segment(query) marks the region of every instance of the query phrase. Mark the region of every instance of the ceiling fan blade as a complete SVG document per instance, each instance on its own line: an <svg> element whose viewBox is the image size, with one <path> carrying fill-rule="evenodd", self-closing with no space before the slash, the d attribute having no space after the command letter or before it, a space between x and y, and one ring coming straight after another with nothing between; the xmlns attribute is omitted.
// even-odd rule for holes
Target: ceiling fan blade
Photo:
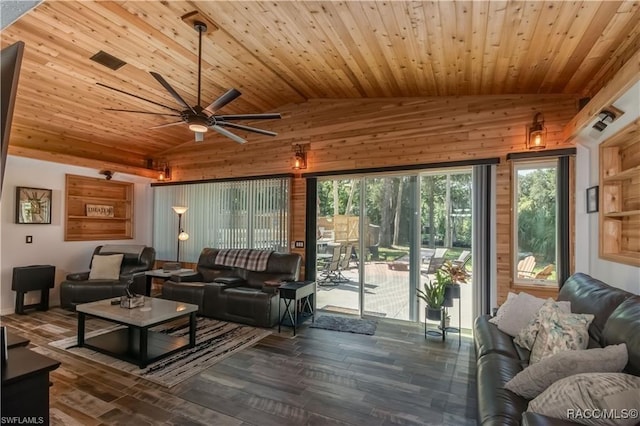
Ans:
<svg viewBox="0 0 640 426"><path fill-rule="evenodd" d="M280 113L266 113L262 114L244 114L228 115L224 115L216 116L217 119L224 120L252 120L275 119L280 119L282 118Z"/></svg>
<svg viewBox="0 0 640 426"><path fill-rule="evenodd" d="M173 126L181 124L184 124L185 122L181 120L181 121L164 124L156 126L150 127L150 129L156 129Z"/></svg>
<svg viewBox="0 0 640 426"><path fill-rule="evenodd" d="M167 116L180 117L182 116L178 114L158 113L146 111L130 110L122 109L108 108L104 108L104 110L122 112L138 113L145 114L158 115Z"/></svg>
<svg viewBox="0 0 640 426"><path fill-rule="evenodd" d="M239 129L256 133L271 136L277 136L277 133L272 131L266 130L239 124L227 122L222 122L218 121L216 125L229 127Z"/></svg>
<svg viewBox="0 0 640 426"><path fill-rule="evenodd" d="M240 92L234 88L232 88L222 95L208 106L204 109L211 114L213 114L220 109L240 96L242 92Z"/></svg>
<svg viewBox="0 0 640 426"><path fill-rule="evenodd" d="M214 125L210 127L210 128L224 136L225 136L233 140L238 143L243 144L247 142L246 140L239 136L238 136L231 132L217 125Z"/></svg>
<svg viewBox="0 0 640 426"><path fill-rule="evenodd" d="M130 96L156 105L164 108L172 110L172 111L180 113L181 111L177 109L167 106L151 100L142 97L122 90L106 85L102 83L96 82L97 85L125 94Z"/></svg>
<svg viewBox="0 0 640 426"><path fill-rule="evenodd" d="M150 72L151 75L168 91L177 102L186 108L190 110L195 114L197 114L195 110L184 101L184 100L172 87L162 76L154 72Z"/></svg>

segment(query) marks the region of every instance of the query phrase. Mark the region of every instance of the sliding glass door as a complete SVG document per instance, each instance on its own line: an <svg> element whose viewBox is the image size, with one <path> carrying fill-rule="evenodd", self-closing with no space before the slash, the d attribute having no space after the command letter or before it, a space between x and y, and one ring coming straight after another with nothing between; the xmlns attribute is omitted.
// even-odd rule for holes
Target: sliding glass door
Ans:
<svg viewBox="0 0 640 426"><path fill-rule="evenodd" d="M442 170L419 173L372 175L349 179L331 179L318 181L317 254L317 272L318 282L317 307L322 310L359 315L413 321L424 319L424 306L416 296L416 288L431 280L446 261L456 261L471 271L471 169L454 171ZM457 326L460 316L462 328L470 328L472 315L472 283L462 286L462 297L450 310L451 322Z"/></svg>
<svg viewBox="0 0 640 426"><path fill-rule="evenodd" d="M411 320L412 306L415 302L415 286L411 285L411 275L413 263L411 257L411 244L416 239L413 231L415 178L414 176L383 176L364 179L365 196L363 199L365 218L363 225L366 242L363 270L363 287L364 315L404 320Z"/></svg>

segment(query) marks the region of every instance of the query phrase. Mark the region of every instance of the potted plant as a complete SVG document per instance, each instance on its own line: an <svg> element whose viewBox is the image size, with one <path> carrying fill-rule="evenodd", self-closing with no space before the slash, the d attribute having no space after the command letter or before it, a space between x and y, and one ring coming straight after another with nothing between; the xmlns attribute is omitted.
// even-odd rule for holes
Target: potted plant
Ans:
<svg viewBox="0 0 640 426"><path fill-rule="evenodd" d="M449 307L453 306L453 299L460 298L460 283L466 283L470 276L464 265L455 264L448 260L444 262L444 263L441 269L436 273L436 279L440 279L444 283L445 289L445 297L444 306Z"/></svg>
<svg viewBox="0 0 640 426"><path fill-rule="evenodd" d="M427 319L437 321L442 321L442 310L444 298L444 287L441 282L436 280L428 283L424 283L424 290L417 289L418 297L425 301L427 306Z"/></svg>

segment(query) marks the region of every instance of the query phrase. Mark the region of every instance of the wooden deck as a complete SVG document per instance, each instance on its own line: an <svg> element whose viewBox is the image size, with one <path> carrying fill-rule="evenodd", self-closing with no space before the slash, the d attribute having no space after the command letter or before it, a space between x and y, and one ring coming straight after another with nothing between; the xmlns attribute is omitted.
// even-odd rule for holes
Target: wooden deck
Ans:
<svg viewBox="0 0 640 426"><path fill-rule="evenodd" d="M51 357L62 361L62 366L51 374L51 425L58 425L279 425L475 425L476 405L475 363L472 340L464 336L460 348L456 338L443 343L436 339L425 341L420 325L380 320L375 337L301 327L295 339L289 330L270 335L255 346L239 352L175 387L168 389L90 361L75 357L48 346L48 342L75 335L76 314L55 308L46 312L34 312L24 316L11 315L2 317L2 323L31 340L31 347L38 346ZM106 323L91 318L87 323L88 330L102 328Z"/></svg>

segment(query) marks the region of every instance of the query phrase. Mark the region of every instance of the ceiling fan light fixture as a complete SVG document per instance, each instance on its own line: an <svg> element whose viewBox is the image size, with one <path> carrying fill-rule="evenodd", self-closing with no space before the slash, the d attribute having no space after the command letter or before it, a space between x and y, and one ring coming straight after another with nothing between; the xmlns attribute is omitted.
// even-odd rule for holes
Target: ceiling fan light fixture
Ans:
<svg viewBox="0 0 640 426"><path fill-rule="evenodd" d="M194 132L200 133L204 133L208 131L208 127L205 125L197 123L190 123L189 125L189 129Z"/></svg>

